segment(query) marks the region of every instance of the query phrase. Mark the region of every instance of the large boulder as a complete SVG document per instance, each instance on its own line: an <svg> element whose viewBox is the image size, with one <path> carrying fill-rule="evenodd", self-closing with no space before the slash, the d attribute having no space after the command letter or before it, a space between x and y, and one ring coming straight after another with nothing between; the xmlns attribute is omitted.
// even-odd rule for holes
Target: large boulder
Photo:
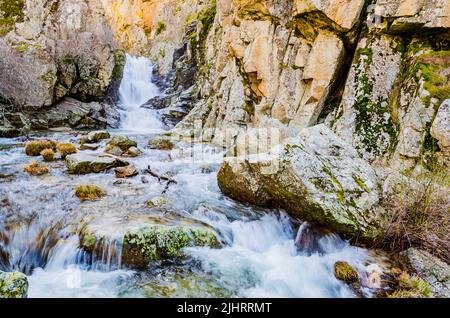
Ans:
<svg viewBox="0 0 450 318"><path fill-rule="evenodd" d="M67 167L70 174L82 174L97 173L116 167L125 166L129 164L121 160L112 156L100 156L81 153L78 153L67 156L65 162Z"/></svg>
<svg viewBox="0 0 450 318"><path fill-rule="evenodd" d="M426 251L414 248L409 248L409 249L401 253L402 258L401 259L405 266L411 271L418 275L422 279L430 284L430 288L435 296L445 298L450 298L450 265L435 257Z"/></svg>
<svg viewBox="0 0 450 318"><path fill-rule="evenodd" d="M18 272L4 272L0 271L0 298L26 298L28 290L28 281L26 275L22 273Z"/></svg>
<svg viewBox="0 0 450 318"><path fill-rule="evenodd" d="M130 216L125 219L112 218L111 220L105 219L94 221L87 225L84 229L81 242L81 246L86 250L94 254L101 254L103 246L121 246L120 263L126 266L141 268L146 268L150 261L176 258L185 255L183 248L198 246L218 247L220 244L215 231L211 228L201 223L179 217L173 219L168 216L160 218L153 216Z"/></svg>
<svg viewBox="0 0 450 318"><path fill-rule="evenodd" d="M262 206L274 206L283 208L293 216L328 228L346 237L364 240L372 240L380 234L384 223L383 210L378 208L379 194L377 179L374 169L357 155L356 150L345 143L324 125L318 125L301 131L298 137L286 139L282 144L272 149L270 153L265 155L255 155L227 158L218 173L218 185L225 194L236 200Z"/></svg>

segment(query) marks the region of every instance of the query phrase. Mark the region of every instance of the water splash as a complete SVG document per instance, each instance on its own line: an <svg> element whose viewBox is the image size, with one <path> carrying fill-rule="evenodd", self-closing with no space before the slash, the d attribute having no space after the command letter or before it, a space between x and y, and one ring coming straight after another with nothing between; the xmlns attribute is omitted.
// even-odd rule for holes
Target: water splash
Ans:
<svg viewBox="0 0 450 318"><path fill-rule="evenodd" d="M149 59L142 57L136 57L128 55L124 70L124 75L119 90L122 121L121 125L121 129L128 131L149 133L150 132L158 132L163 129L163 125L159 118L156 111L143 108L141 106L152 98L160 95L158 87L152 81L153 65Z"/></svg>

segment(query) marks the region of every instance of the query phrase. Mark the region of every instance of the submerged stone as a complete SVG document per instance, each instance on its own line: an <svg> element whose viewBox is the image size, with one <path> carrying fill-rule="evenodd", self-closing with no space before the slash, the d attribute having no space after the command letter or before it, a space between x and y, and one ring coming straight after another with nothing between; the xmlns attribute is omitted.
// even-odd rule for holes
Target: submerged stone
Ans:
<svg viewBox="0 0 450 318"><path fill-rule="evenodd" d="M127 163L110 156L99 156L80 153L67 156L65 162L67 167L70 174L81 174L98 173L115 167L122 166L126 166Z"/></svg>
<svg viewBox="0 0 450 318"><path fill-rule="evenodd" d="M26 275L22 273L18 272L4 272L0 271L0 298L26 298L28 290L28 281Z"/></svg>

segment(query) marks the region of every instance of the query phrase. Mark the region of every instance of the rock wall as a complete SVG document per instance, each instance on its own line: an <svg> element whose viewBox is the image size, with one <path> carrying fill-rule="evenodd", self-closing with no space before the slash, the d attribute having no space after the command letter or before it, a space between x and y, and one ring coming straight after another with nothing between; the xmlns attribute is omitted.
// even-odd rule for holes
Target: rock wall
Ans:
<svg viewBox="0 0 450 318"><path fill-rule="evenodd" d="M109 87L117 87L114 82L121 79L124 60L124 54L114 42L112 30L106 20L104 9L99 1L89 0L12 0L0 0L0 72L2 76L0 83L0 95L3 101L18 107L33 107L37 108L51 105L66 96L71 96L83 101L90 101L106 95Z"/></svg>

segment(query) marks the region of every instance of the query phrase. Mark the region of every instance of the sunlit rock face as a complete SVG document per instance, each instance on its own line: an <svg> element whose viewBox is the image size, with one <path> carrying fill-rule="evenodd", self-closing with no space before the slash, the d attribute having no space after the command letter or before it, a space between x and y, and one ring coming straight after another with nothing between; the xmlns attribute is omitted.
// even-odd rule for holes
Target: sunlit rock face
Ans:
<svg viewBox="0 0 450 318"><path fill-rule="evenodd" d="M205 80L201 86L202 99L207 101L195 109L203 118L205 127L215 130L210 136L203 136L219 144L226 144L248 125L263 127L271 126L283 129L295 129L315 125L327 101L332 94L347 56L345 46L351 46L354 42L364 1L278 1L236 1L222 0L217 1L215 18L211 26L211 30L206 38L205 57L209 67L204 74ZM343 14L345 8L351 9L352 14ZM225 133L224 129L235 130L231 133ZM178 128L183 128L183 122Z"/></svg>
<svg viewBox="0 0 450 318"><path fill-rule="evenodd" d="M21 1L17 0L15 8L17 17L8 20L8 28L2 27L0 42L0 70L2 77L0 84L0 95L2 99L19 107L26 106L37 107L48 106L56 102L65 96L71 96L83 101L89 101L100 98L106 94L109 87L118 87L113 83L122 77L122 70L124 62L124 54L114 42L113 33L106 20L103 8L98 1L84 0L67 1L63 0L46 1L40 0L31 0ZM12 8L2 5L0 8ZM0 4L4 4L6 0L2 0ZM7 16L3 11L2 16Z"/></svg>

